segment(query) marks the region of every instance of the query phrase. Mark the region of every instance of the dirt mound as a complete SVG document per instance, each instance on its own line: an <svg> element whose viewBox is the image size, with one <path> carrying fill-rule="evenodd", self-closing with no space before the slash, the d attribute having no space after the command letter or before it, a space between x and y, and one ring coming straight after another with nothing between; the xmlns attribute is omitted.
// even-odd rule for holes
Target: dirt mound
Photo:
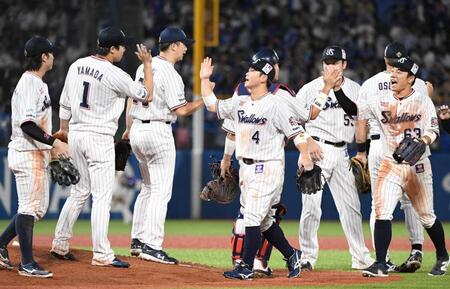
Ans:
<svg viewBox="0 0 450 289"><path fill-rule="evenodd" d="M13 271L0 270L0 288L19 288L23 289L52 288L106 288L110 289L121 288L179 288L250 287L256 287L260 288L276 286L291 286L337 284L360 284L401 280L401 276L392 276L388 278L363 278L359 272L314 271L302 273L301 278L291 279L286 278L286 270L275 270L275 278L265 279L256 279L251 281L229 280L222 277L222 269L195 264L183 263L179 265L165 265L128 257L120 258L131 263L131 269L121 269L109 267L99 267L90 265L92 256L91 251L75 250L73 252L77 259L76 261L64 261L53 258L49 253L49 247L34 247L35 260L45 268L52 271L55 276L51 279L28 278L17 275L17 265ZM19 255L18 248L9 246L9 251L12 262L18 265Z"/></svg>

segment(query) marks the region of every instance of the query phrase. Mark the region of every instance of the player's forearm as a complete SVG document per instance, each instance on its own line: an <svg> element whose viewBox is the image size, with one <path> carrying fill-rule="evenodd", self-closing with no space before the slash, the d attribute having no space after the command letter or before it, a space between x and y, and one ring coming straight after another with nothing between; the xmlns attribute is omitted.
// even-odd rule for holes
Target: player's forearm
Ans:
<svg viewBox="0 0 450 289"><path fill-rule="evenodd" d="M430 130L426 130L421 139L426 145L430 145L431 144L438 138L439 134L439 132L438 131Z"/></svg>
<svg viewBox="0 0 450 289"><path fill-rule="evenodd" d="M223 159L227 160L227 161L231 160L231 158L235 150L236 145L235 142L235 135L228 133L225 140L224 152Z"/></svg>
<svg viewBox="0 0 450 289"><path fill-rule="evenodd" d="M357 120L356 123L355 138L357 146L357 153L365 156L366 152L366 145L368 129L368 121L366 120Z"/></svg>
<svg viewBox="0 0 450 289"><path fill-rule="evenodd" d="M357 114L357 106L351 99L347 97L341 87L339 90L335 91L334 92L337 100L340 105L343 109L346 114L350 116L356 116Z"/></svg>
<svg viewBox="0 0 450 289"><path fill-rule="evenodd" d="M210 80L208 79L201 79L201 95L206 107L208 111L212 112L216 112L216 103L217 99L213 91Z"/></svg>
<svg viewBox="0 0 450 289"><path fill-rule="evenodd" d="M204 103L202 99L198 99L188 103L186 105L181 107L176 110L175 111L176 115L179 116L187 116L191 115L198 110L204 105Z"/></svg>
<svg viewBox="0 0 450 289"><path fill-rule="evenodd" d="M132 98L129 97L127 100L126 115L126 130L130 130L131 128L132 123L132 119L130 113L133 102Z"/></svg>
<svg viewBox="0 0 450 289"><path fill-rule="evenodd" d="M146 89L148 94L147 97L146 102L151 102L153 99L153 86L154 88L153 81L153 74L152 69L151 62L144 62L143 65L144 77L143 84Z"/></svg>
<svg viewBox="0 0 450 289"><path fill-rule="evenodd" d="M67 133L69 132L69 120L64 119L60 119L60 128L59 130L64 132Z"/></svg>
<svg viewBox="0 0 450 289"><path fill-rule="evenodd" d="M47 133L37 126L37 124L31 121L26 121L28 122L25 122L20 126L23 132L33 139L39 142L52 146L55 140L52 136Z"/></svg>

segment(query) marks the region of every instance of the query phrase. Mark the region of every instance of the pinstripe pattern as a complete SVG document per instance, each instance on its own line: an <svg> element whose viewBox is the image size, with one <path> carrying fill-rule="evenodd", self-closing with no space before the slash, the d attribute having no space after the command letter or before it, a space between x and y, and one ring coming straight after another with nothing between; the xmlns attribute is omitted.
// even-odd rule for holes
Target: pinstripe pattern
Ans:
<svg viewBox="0 0 450 289"><path fill-rule="evenodd" d="M305 129L309 134L331 142L339 142L343 141L350 143L353 141L355 132L353 119L345 114L345 113L338 103L333 90L331 90L329 94L326 106L315 120L308 121L305 125ZM309 107L313 102L316 97L324 87L323 77L319 77L303 86L297 94L297 98L299 101L301 107ZM347 97L356 103L358 98L359 86L357 83L347 78L344 78L342 89Z"/></svg>
<svg viewBox="0 0 450 289"><path fill-rule="evenodd" d="M349 158L346 146L339 148L327 144L319 143L324 153L324 159L316 164L322 168L322 173L329 187L339 214L341 224L349 246L349 250L352 257L352 268L360 268L370 265L373 261L367 248L364 242L364 237L362 229L362 218L359 197L355 185L354 177L349 168ZM309 261L313 267L318 259L319 246L317 236L322 211L321 204L323 190L311 195L302 194L302 209L299 228L299 240L303 254L302 259Z"/></svg>

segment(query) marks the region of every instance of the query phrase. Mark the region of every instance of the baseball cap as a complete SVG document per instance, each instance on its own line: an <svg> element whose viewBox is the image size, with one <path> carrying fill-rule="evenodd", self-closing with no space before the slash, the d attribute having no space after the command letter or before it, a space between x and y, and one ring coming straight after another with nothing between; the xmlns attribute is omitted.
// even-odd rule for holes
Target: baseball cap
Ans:
<svg viewBox="0 0 450 289"><path fill-rule="evenodd" d="M386 47L384 52L384 56L385 58L394 59L398 59L406 56L407 55L406 48L402 44L395 42L391 43L389 43Z"/></svg>
<svg viewBox="0 0 450 289"><path fill-rule="evenodd" d="M419 67L411 58L407 57L402 57L393 62L391 65L397 68L401 71L408 72L414 75L416 75L419 69Z"/></svg>
<svg viewBox="0 0 450 289"><path fill-rule="evenodd" d="M252 61L254 61L258 59L264 59L274 66L275 65L279 63L279 58L277 54L274 49L267 48L263 48L260 50L252 56Z"/></svg>
<svg viewBox="0 0 450 289"><path fill-rule="evenodd" d="M268 61L265 59L261 58L255 60L250 63L250 67L258 71L259 71L268 76L269 81L271 82L274 80L275 76L275 70L273 65Z"/></svg>
<svg viewBox="0 0 450 289"><path fill-rule="evenodd" d="M99 47L109 48L109 47L113 46L117 46L121 45L125 46L132 45L134 41L133 42L133 38L125 36L124 32L118 28L116 27L111 26L103 29L99 32L97 42Z"/></svg>
<svg viewBox="0 0 450 289"><path fill-rule="evenodd" d="M58 52L61 50L59 47L55 46L47 39L43 37L39 36L36 35L29 39L25 44L24 49L24 53L25 57L32 57L39 56L43 53L53 53Z"/></svg>
<svg viewBox="0 0 450 289"><path fill-rule="evenodd" d="M162 31L161 32L159 38L159 43L170 43L179 42L177 41L183 42L186 46L191 45L195 42L193 39L188 38L183 30L177 27L167 27Z"/></svg>
<svg viewBox="0 0 450 289"><path fill-rule="evenodd" d="M338 60L347 60L346 53L344 49L342 47L333 45L334 46L329 46L324 49L322 53L322 61L329 59Z"/></svg>

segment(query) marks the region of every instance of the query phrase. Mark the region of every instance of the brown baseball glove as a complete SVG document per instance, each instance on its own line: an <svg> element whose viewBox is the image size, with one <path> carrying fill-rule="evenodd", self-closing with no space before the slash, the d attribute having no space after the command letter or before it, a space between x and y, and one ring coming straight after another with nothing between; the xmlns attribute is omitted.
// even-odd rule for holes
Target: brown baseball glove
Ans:
<svg viewBox="0 0 450 289"><path fill-rule="evenodd" d="M370 175L367 163L363 164L360 160L355 157L354 157L352 158L351 159L351 164L350 164L352 172L355 177L355 182L358 192L365 194L370 193L371 191L371 186Z"/></svg>
<svg viewBox="0 0 450 289"><path fill-rule="evenodd" d="M209 181L200 194L200 198L205 201L214 201L221 204L228 204L232 202L239 193L239 180L238 171L231 166L231 174L224 177L220 177L220 162L214 162L209 164L213 178L213 180Z"/></svg>

